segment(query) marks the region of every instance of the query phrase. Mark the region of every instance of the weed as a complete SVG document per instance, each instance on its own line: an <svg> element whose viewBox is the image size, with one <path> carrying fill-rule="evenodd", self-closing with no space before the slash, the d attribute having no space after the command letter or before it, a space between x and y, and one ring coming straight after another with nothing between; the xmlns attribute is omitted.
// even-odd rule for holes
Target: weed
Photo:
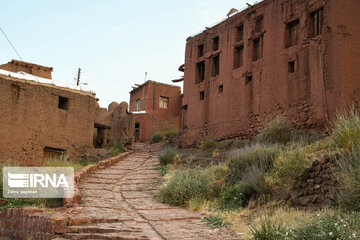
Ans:
<svg viewBox="0 0 360 240"><path fill-rule="evenodd" d="M243 174L241 181L247 183L258 195L267 193L266 192L265 185L265 173L263 169L261 167L254 165L247 169Z"/></svg>
<svg viewBox="0 0 360 240"><path fill-rule="evenodd" d="M220 201L220 207L224 209L235 209L241 207L245 207L249 201L252 196L253 196L255 192L247 183L241 182L239 183L231 186L226 189L222 195Z"/></svg>
<svg viewBox="0 0 360 240"><path fill-rule="evenodd" d="M203 140L202 140L199 147L202 151L212 148L216 146L216 142L212 139L211 138L207 138Z"/></svg>
<svg viewBox="0 0 360 240"><path fill-rule="evenodd" d="M269 218L265 217L262 221L260 225L260 227L251 226L250 228L253 236L252 240L279 240L284 239L285 233L285 229L281 223L273 222L271 222Z"/></svg>
<svg viewBox="0 0 360 240"><path fill-rule="evenodd" d="M291 183L305 171L305 169L311 165L311 161L306 157L304 149L300 147L295 146L293 150L281 152L274 163L274 168L272 174L274 181L280 185L280 186L284 186Z"/></svg>
<svg viewBox="0 0 360 240"><path fill-rule="evenodd" d="M288 123L285 118L279 115L265 124L265 126L261 133L256 136L256 140L262 143L268 144L272 144L276 143L285 144L291 141L291 137L293 134L293 130L291 126Z"/></svg>
<svg viewBox="0 0 360 240"><path fill-rule="evenodd" d="M337 159L337 163L339 167L339 171L336 171L336 176L338 183L339 190L338 199L340 206L348 210L355 210L360 211L360 146L354 146L351 152L344 153L340 155Z"/></svg>
<svg viewBox="0 0 360 240"><path fill-rule="evenodd" d="M159 155L160 164L162 165L166 165L170 164L175 163L175 162L178 158L178 156L175 148L170 147L166 147L164 151Z"/></svg>
<svg viewBox="0 0 360 240"><path fill-rule="evenodd" d="M168 171L168 167L163 165L162 166L156 167L155 170L157 170L160 176L162 176L162 177L166 175Z"/></svg>
<svg viewBox="0 0 360 240"><path fill-rule="evenodd" d="M334 128L331 135L332 145L337 148L347 149L345 150L351 151L354 146L360 146L360 118L358 113L356 109L352 107L348 115L342 114L337 114L337 118L334 123Z"/></svg>
<svg viewBox="0 0 360 240"><path fill-rule="evenodd" d="M257 166L262 169L266 172L272 169L274 160L279 153L279 149L275 146L265 146L258 144L253 146L235 150L229 153L229 181L228 179L229 184L234 184L238 182L242 179L243 175L247 168L249 168L253 166Z"/></svg>
<svg viewBox="0 0 360 240"><path fill-rule="evenodd" d="M167 140L168 140L172 137L176 135L178 132L178 130L173 126L169 126L171 127L168 127L164 134L164 138Z"/></svg>
<svg viewBox="0 0 360 240"><path fill-rule="evenodd" d="M150 142L150 144L161 142L163 139L163 137L161 133L159 132L154 133L151 137Z"/></svg>
<svg viewBox="0 0 360 240"><path fill-rule="evenodd" d="M121 140L116 140L118 141L114 141L109 144L109 153L113 156L115 156L125 151L125 146L124 148L123 141Z"/></svg>
<svg viewBox="0 0 360 240"><path fill-rule="evenodd" d="M203 217L202 220L203 221L208 225L213 228L225 227L229 225L221 216L216 215L212 215L208 217Z"/></svg>
<svg viewBox="0 0 360 240"><path fill-rule="evenodd" d="M187 204L189 200L194 199L192 198L206 199L210 198L212 190L210 178L202 171L198 169L188 169L184 170L177 170L174 174L164 185L160 187L156 195L158 199L162 202L167 203L173 205L178 205L183 206Z"/></svg>

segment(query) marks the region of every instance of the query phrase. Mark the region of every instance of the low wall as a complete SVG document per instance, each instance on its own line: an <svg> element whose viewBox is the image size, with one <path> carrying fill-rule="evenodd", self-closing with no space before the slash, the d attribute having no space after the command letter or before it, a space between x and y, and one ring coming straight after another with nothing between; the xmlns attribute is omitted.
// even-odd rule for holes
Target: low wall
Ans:
<svg viewBox="0 0 360 240"><path fill-rule="evenodd" d="M13 208L3 209L0 213L0 239L22 239L27 240L31 239L42 240L52 239L56 235L66 233L69 224L71 220L56 212L57 209L41 209L32 207L30 208ZM75 172L74 178L75 184L74 196L71 198L65 198L64 201L65 206L68 207L81 203L81 194L76 184L82 179L92 172L112 165L118 162L134 152L130 151L111 158L103 160L95 164L87 166Z"/></svg>

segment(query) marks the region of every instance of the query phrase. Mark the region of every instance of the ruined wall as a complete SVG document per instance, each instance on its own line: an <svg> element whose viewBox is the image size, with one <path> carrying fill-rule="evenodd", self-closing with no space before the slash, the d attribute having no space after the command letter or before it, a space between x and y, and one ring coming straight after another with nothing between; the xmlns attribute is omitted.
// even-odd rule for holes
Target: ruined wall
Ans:
<svg viewBox="0 0 360 240"><path fill-rule="evenodd" d="M1 69L17 73L18 72L22 71L39 77L50 79L52 79L51 73L53 69L51 67L47 67L31 63L30 63L14 60L11 61L5 64L0 65L0 69Z"/></svg>
<svg viewBox="0 0 360 240"><path fill-rule="evenodd" d="M46 147L65 150L70 159L73 159L84 150L93 146L92 141L93 137L96 102L95 96L91 93L48 85L4 76L0 76L0 131L1 135L0 142L0 162L14 161L21 165L34 166L38 166L43 163L44 149ZM59 95L68 101L62 102L63 109L59 108Z"/></svg>
<svg viewBox="0 0 360 240"><path fill-rule="evenodd" d="M135 113L135 124L140 124L139 133L139 141L147 141L156 132L164 132L168 127L172 126L180 129L181 94L181 90L180 87L151 81L147 81L146 83L131 92L130 97L130 111ZM169 100L168 108L160 108L160 97L167 97ZM136 100L140 99L140 111L146 111L146 113L136 114Z"/></svg>
<svg viewBox="0 0 360 240"><path fill-rule="evenodd" d="M132 114L127 112L128 108L128 104L126 102L122 102L119 104L115 102L109 103L108 109L100 108L97 112L96 116L95 123L109 127L102 130L98 130L98 142L101 138L102 146L106 146L113 141L117 141L122 140L125 145L131 145L134 141L134 118ZM101 134L99 131L103 131Z"/></svg>
<svg viewBox="0 0 360 240"><path fill-rule="evenodd" d="M193 144L204 136L208 136L218 139L233 137L251 138L260 130L269 116L282 114L296 127L321 131L329 119L333 118L336 110L348 107L359 95L360 83L356 78L360 61L359 48L356 43L359 42L359 24L352 24L359 21L360 16L357 11L360 7L360 1L310 0L305 1L295 0L265 0L229 18L223 22L187 40L185 56L184 89L183 106L187 115L183 137L185 146ZM313 14L318 11L323 15L321 33L313 37ZM204 81L199 81L197 65L204 60ZM220 56L219 74L214 74L216 56ZM239 41L237 28L243 26L243 35ZM213 46L215 37L219 37L217 51ZM199 47L203 43L203 56L199 56ZM200 92L204 92L204 98L200 99ZM235 63L235 59L240 59L241 64ZM242 54L238 54L238 49L242 49ZM297 33L291 36L290 32Z"/></svg>
<svg viewBox="0 0 360 240"><path fill-rule="evenodd" d="M337 189L337 185L335 173L337 169L336 159L336 155L329 156L325 155L320 159L313 162L311 167L307 168L305 171L296 181L287 197L284 199L288 204L293 206L307 208L311 208L315 209L320 208L326 205L334 205L336 202Z"/></svg>

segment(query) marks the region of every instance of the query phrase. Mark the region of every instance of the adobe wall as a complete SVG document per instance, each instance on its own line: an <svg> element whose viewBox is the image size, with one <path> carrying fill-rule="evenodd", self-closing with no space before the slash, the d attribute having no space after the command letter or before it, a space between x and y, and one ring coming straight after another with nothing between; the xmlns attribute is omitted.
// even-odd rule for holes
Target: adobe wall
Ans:
<svg viewBox="0 0 360 240"><path fill-rule="evenodd" d="M122 140L125 145L131 145L134 141L134 119L133 114L127 112L128 108L128 104L125 102L121 102L119 105L116 101L109 104L108 109L105 108L101 108L97 110L95 122L103 125L109 127L109 129L105 129L103 137L99 135L99 129L98 132L98 138L102 138L103 146L107 146L110 142Z"/></svg>
<svg viewBox="0 0 360 240"><path fill-rule="evenodd" d="M95 112L97 103L94 95L90 93L81 91L58 87L49 84L41 84L36 82L23 80L4 76L0 76L0 130L1 134L0 143L0 162L14 161L21 165L32 166L38 166L43 164L43 148L48 147L66 150L66 154L73 160L87 149L93 147L92 138L93 140ZM68 99L68 110L59 108L59 95Z"/></svg>
<svg viewBox="0 0 360 240"><path fill-rule="evenodd" d="M134 114L135 122L140 124L140 141L148 141L154 132L165 132L170 126L180 128L181 95L181 91L180 87L166 84L159 83L152 81L148 81L147 83L132 91L130 95L130 112L136 112L136 100L140 99L141 102L140 107L140 111L146 111L146 114ZM160 96L167 97L169 98L169 104L168 109L160 108L159 104Z"/></svg>
<svg viewBox="0 0 360 240"><path fill-rule="evenodd" d="M268 117L280 114L284 115L295 127L305 129L323 130L328 120L333 118L337 109L346 108L359 97L360 83L357 79L360 61L358 42L360 26L354 23L359 21L360 16L357 12L360 7L360 1L310 0L306 1L294 0L266 0L229 18L225 21L193 37L187 39L185 55L184 92L182 105L187 107L187 127L183 133L184 145L192 145L205 136L221 139L232 137L248 138L253 136L261 129ZM323 8L324 18L322 34L306 41L309 36L310 13ZM290 47L286 47L286 23L299 19L298 43ZM234 50L235 46L243 46L243 65L234 69ZM196 83L196 62L205 61L205 76L203 82ZM262 57L253 61L254 39L259 39L262 43ZM212 57L220 55L219 75L211 77ZM236 41L236 28L243 23L243 41ZM255 31L255 22L259 16L263 16L263 23L261 31ZM212 39L219 35L219 50L212 51ZM204 56L198 57L197 53L199 44L204 44ZM290 72L288 64L294 60L294 72ZM204 101L199 96L203 90L205 94ZM223 85L223 93L219 92L219 85ZM253 77L249 82L249 76Z"/></svg>
<svg viewBox="0 0 360 240"><path fill-rule="evenodd" d="M52 79L51 73L53 69L51 67L47 67L35 64L25 62L14 60L11 61L5 64L0 65L0 69L1 69L17 73L21 71L24 72L40 77L50 79Z"/></svg>

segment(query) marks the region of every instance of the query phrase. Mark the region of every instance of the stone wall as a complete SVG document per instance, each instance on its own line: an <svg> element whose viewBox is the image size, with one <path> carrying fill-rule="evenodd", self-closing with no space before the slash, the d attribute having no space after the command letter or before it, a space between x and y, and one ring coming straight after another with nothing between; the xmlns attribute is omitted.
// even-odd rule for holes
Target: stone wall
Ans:
<svg viewBox="0 0 360 240"><path fill-rule="evenodd" d="M323 206L335 204L336 198L336 182L334 174L336 170L337 165L335 160L337 156L328 156L326 155L319 160L315 160L310 168L306 169L306 170L297 180L286 199L285 199L288 204L293 206L307 208L311 208L315 209L323 207Z"/></svg>

